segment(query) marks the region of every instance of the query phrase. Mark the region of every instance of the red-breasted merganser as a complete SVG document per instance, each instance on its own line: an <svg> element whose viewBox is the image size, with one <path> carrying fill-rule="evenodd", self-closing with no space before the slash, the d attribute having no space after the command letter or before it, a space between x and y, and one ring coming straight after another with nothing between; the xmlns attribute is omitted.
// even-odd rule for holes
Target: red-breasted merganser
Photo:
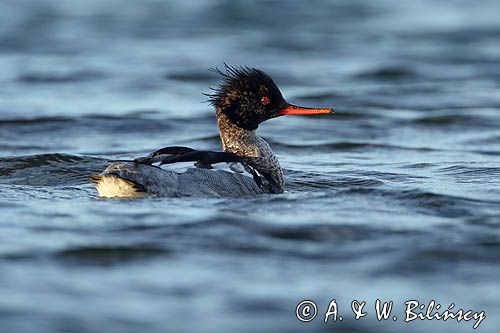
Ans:
<svg viewBox="0 0 500 333"><path fill-rule="evenodd" d="M254 195L266 193L283 193L285 186L283 172L276 156L264 139L256 135L256 130L261 122L283 115L308 115L334 113L332 108L309 108L292 105L285 100L276 84L267 74L258 69L245 67L232 67L225 65L225 71L215 70L223 77L223 82L209 95L209 101L215 108L223 152L200 151L185 147L166 147L152 153L147 157L138 158L133 161L122 161L113 163L100 174L93 174L90 179L95 185L101 197L143 197L148 195L159 196L233 196ZM182 172L159 168L160 165L179 162L195 162L194 166ZM231 171L213 169L212 164L225 163L230 165ZM246 171L249 175L242 174Z"/></svg>

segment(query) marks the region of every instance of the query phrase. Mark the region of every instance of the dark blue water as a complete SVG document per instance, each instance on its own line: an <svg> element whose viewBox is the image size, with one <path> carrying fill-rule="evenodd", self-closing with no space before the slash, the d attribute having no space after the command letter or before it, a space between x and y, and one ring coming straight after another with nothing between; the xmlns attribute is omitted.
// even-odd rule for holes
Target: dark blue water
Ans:
<svg viewBox="0 0 500 333"><path fill-rule="evenodd" d="M487 313L477 332L497 332L500 325L500 30L499 1L269 1L99 1L4 0L0 2L0 326L1 332L382 332L471 332L474 321L415 321L404 324L404 301L413 299ZM134 200L101 200L87 178L93 172L99 172L113 159L133 158L170 144L206 149L220 149L214 115L202 94L218 80L207 68L221 65L225 62L262 68L275 79L290 103L336 108L334 117L282 117L263 124L258 132L270 142L286 172L286 194L234 199L174 198ZM312 323L300 323L295 317L295 306L306 298L317 302L320 312ZM377 298L395 301L393 313L399 320L376 321L373 306ZM337 299L344 321L323 323L321 318L330 300ZM356 321L350 309L351 300L367 301L367 317Z"/></svg>

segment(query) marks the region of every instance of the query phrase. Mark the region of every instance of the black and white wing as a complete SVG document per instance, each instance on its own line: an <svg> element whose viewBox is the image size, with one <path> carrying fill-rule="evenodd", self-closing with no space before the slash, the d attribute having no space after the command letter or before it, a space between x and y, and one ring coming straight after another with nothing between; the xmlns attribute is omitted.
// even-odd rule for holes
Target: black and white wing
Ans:
<svg viewBox="0 0 500 333"><path fill-rule="evenodd" d="M226 152L218 152L203 150L196 150L188 147L178 146L168 146L153 152L146 157L140 157L135 159L133 162L150 165L156 164L159 166L167 164L172 164L184 162L194 162L194 167L205 169L213 169L215 164L227 163L232 171L239 173L246 171L250 174L259 187L262 187L262 179L260 174L241 157L232 153Z"/></svg>

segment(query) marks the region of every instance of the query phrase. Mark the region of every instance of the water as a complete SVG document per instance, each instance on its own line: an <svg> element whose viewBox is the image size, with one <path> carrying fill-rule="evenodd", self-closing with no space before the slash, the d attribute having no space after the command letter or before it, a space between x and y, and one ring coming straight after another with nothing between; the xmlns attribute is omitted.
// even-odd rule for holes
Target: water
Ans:
<svg viewBox="0 0 500 333"><path fill-rule="evenodd" d="M495 1L359 1L273 2L213 1L199 2L3 0L0 4L0 321L1 332L226 332L290 332L310 330L320 332L471 332L474 322L415 321L404 324L404 301L413 299L487 313L477 332L496 332L500 324L500 230L500 42L499 2ZM99 172L113 159L133 158L168 145L184 145L202 149L219 149L214 113L200 95L218 80L207 68L225 63L255 66L270 73L291 103L336 108L335 116L278 118L261 125L259 133L269 141L286 171L286 194L234 199L174 198L135 200L101 200L87 178L93 172ZM295 317L295 306L304 298L317 301L320 313L312 323L300 323ZM394 300L394 314L399 320L376 321L373 302ZM344 321L323 323L322 317L330 300L337 299ZM355 321L349 302L367 300L368 317Z"/></svg>

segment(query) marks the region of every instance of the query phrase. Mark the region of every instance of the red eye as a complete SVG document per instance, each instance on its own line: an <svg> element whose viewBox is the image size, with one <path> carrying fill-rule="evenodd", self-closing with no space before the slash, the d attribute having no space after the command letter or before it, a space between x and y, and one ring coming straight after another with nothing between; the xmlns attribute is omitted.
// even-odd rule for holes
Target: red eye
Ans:
<svg viewBox="0 0 500 333"><path fill-rule="evenodd" d="M267 97L262 97L261 102L263 105L266 105L270 103L270 99Z"/></svg>

